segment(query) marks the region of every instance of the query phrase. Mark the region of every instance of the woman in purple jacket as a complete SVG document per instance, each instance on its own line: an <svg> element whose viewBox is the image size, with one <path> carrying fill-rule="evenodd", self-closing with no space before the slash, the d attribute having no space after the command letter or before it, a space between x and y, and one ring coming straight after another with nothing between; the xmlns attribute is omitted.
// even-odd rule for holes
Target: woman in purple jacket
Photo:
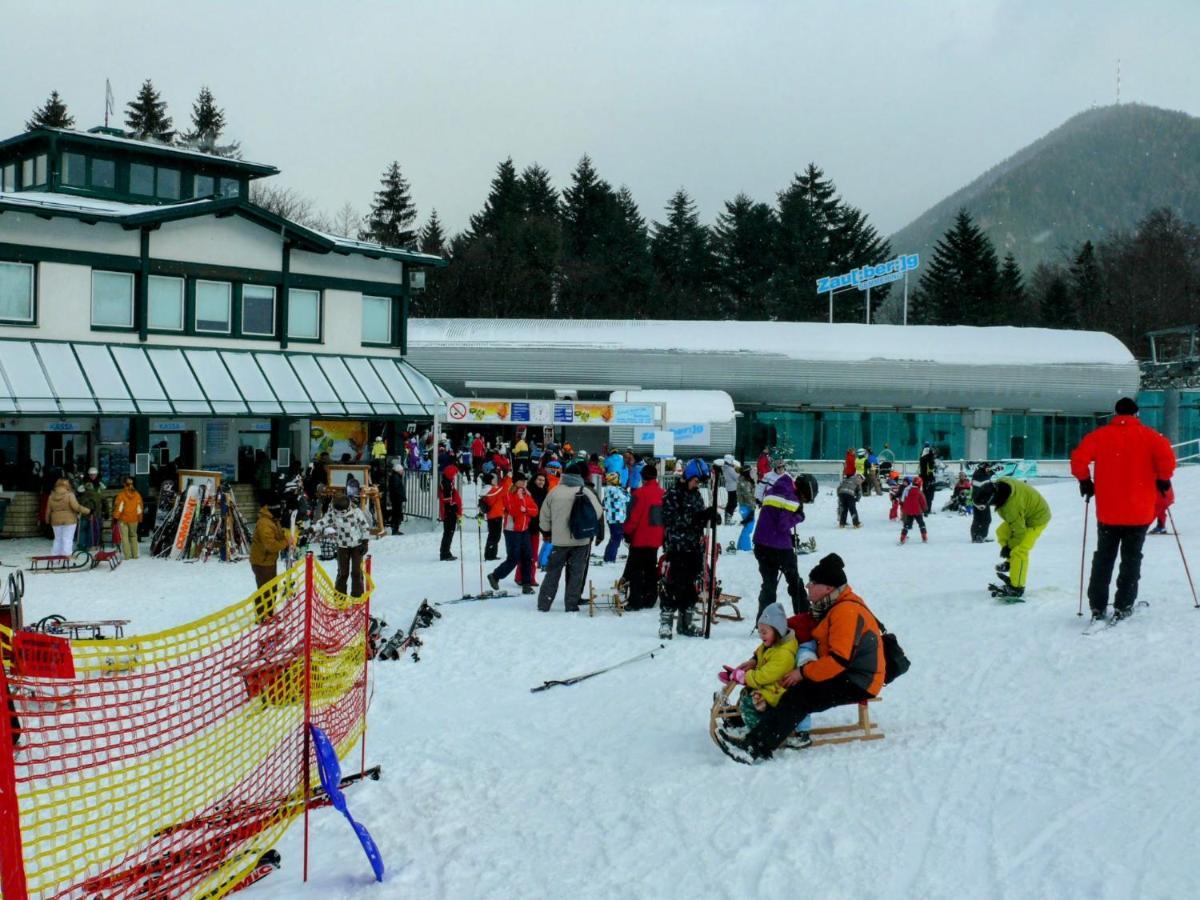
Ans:
<svg viewBox="0 0 1200 900"><path fill-rule="evenodd" d="M786 471L786 460L779 458L771 461L775 479L765 493L753 538L755 555L762 580L759 596L759 614L776 600L778 583L781 572L786 580L794 614L807 611L809 606L804 584L798 570L796 553L793 543L793 529L805 519L792 477Z"/></svg>

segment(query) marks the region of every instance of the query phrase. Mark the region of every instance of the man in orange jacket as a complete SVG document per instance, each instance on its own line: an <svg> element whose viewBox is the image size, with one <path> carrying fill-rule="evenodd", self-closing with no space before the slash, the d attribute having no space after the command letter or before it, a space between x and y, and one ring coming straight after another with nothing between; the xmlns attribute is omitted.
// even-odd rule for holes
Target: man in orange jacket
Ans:
<svg viewBox="0 0 1200 900"><path fill-rule="evenodd" d="M1138 591L1143 544L1146 532L1155 515L1156 495L1169 493L1176 460L1173 451L1165 437L1139 422L1137 404L1131 398L1123 398L1117 402L1111 422L1087 434L1071 454L1071 473L1079 480L1081 496L1088 498L1095 496L1098 542L1093 558L1088 588L1088 597L1093 619L1104 619L1107 608L1110 579L1118 553L1121 559L1114 602L1114 622L1132 614Z"/></svg>
<svg viewBox="0 0 1200 900"><path fill-rule="evenodd" d="M885 660L880 626L862 599L848 586L842 559L836 554L828 554L811 570L807 590L812 616L819 621L812 635L818 646L818 657L783 677L782 683L787 689L778 705L764 712L759 722L742 737L723 729L718 730L717 741L722 750L736 761L749 764L768 758L788 738L807 715L841 705L854 704L876 697L884 684Z"/></svg>

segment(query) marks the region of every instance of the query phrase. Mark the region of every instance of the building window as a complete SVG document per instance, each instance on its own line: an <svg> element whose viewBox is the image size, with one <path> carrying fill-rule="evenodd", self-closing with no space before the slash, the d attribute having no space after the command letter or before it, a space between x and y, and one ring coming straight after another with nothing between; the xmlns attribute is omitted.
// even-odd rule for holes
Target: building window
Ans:
<svg viewBox="0 0 1200 900"><path fill-rule="evenodd" d="M222 177L219 180L219 194L221 198L234 198L238 197L240 193L239 184L236 179Z"/></svg>
<svg viewBox="0 0 1200 900"><path fill-rule="evenodd" d="M87 183L87 157L79 153L64 152L62 156L62 184L72 186L85 187Z"/></svg>
<svg viewBox="0 0 1200 900"><path fill-rule="evenodd" d="M150 276L148 283L148 309L147 324L148 328L158 330L182 331L184 327L184 280L180 278L157 276Z"/></svg>
<svg viewBox="0 0 1200 900"><path fill-rule="evenodd" d="M133 310L134 279L132 274L111 272L92 271L92 304L91 321L93 326L124 328L132 328L134 323Z"/></svg>
<svg viewBox="0 0 1200 900"><path fill-rule="evenodd" d="M318 291L302 290L290 290L288 298L288 338L317 340L320 336L320 295Z"/></svg>
<svg viewBox="0 0 1200 900"><path fill-rule="evenodd" d="M363 343L382 344L392 344L392 298L375 296L362 296L362 332L361 339Z"/></svg>
<svg viewBox="0 0 1200 900"><path fill-rule="evenodd" d="M179 170L164 168L157 169L156 196L163 199L179 199L181 178Z"/></svg>
<svg viewBox="0 0 1200 900"><path fill-rule="evenodd" d="M34 158L34 184L39 186L47 184L47 157L44 153Z"/></svg>
<svg viewBox="0 0 1200 900"><path fill-rule="evenodd" d="M243 335L275 336L275 288L256 285L245 285L242 290L242 331Z"/></svg>
<svg viewBox="0 0 1200 900"><path fill-rule="evenodd" d="M9 263L0 263L0 321L9 322L31 323L34 319L34 268L31 264Z"/></svg>
<svg viewBox="0 0 1200 900"><path fill-rule="evenodd" d="M198 281L196 283L195 328L196 332L230 333L231 313L231 285L227 282Z"/></svg>
<svg viewBox="0 0 1200 900"><path fill-rule="evenodd" d="M2 190L6 192L12 192L16 191L16 164L9 164L3 167L2 184Z"/></svg>
<svg viewBox="0 0 1200 900"><path fill-rule="evenodd" d="M111 160L92 158L91 163L91 187L112 190L116 189L116 169L115 162Z"/></svg>
<svg viewBox="0 0 1200 900"><path fill-rule="evenodd" d="M194 179L194 184L193 197L211 197L214 193L214 180L212 176L200 175L196 175Z"/></svg>
<svg viewBox="0 0 1200 900"><path fill-rule="evenodd" d="M131 163L130 168L130 180L129 189L130 193L145 196L154 196L154 166L138 163Z"/></svg>

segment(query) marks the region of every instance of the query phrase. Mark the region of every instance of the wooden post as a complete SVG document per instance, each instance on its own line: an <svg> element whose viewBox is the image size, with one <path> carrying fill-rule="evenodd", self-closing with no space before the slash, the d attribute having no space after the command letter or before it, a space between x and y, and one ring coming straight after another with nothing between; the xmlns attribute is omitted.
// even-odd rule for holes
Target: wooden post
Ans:
<svg viewBox="0 0 1200 900"><path fill-rule="evenodd" d="M0 659L0 716L4 717L0 723L0 849L0 887L6 900L27 900L28 895L23 858L23 850L15 774L14 745L11 722L16 717L10 705L11 701L4 664Z"/></svg>
<svg viewBox="0 0 1200 900"><path fill-rule="evenodd" d="M305 614L304 641L304 713L303 746L304 826L303 881L307 883L309 855L309 808L311 796L311 705L312 683L312 611L315 598L314 577L314 563L312 551L307 551L305 559L305 588L304 592Z"/></svg>

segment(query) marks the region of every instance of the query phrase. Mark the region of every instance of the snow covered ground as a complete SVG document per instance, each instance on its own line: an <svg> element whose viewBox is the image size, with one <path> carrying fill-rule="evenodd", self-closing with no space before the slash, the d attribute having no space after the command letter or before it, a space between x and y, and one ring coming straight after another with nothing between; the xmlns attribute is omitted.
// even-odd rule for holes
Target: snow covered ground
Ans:
<svg viewBox="0 0 1200 900"><path fill-rule="evenodd" d="M532 596L451 605L427 632L421 661L375 662L367 758L383 766L383 780L350 789L350 807L379 842L389 875L377 886L347 824L331 808L315 812L311 881L300 885L301 828L295 825L280 846L285 867L245 893L262 897L603 898L614 897L1194 897L1194 840L1200 826L1200 784L1196 776L1200 626L1173 537L1148 537L1141 596L1153 605L1119 628L1084 638L1076 615L1083 504L1072 480L1034 481L1051 502L1055 518L1033 554L1027 604L1002 606L986 594L998 548L968 542L968 519L943 513L930 518L930 543L900 546L883 497L863 500L863 529L838 531L830 494L819 496L800 534L817 536L819 555L800 558L803 574L829 550L843 555L851 583L901 640L914 665L873 709L887 740L784 754L752 769L726 760L707 738L708 713L720 665L746 659L755 644L748 625L720 623L710 641L675 639L656 657L577 685L531 695L529 687L622 660L656 647L657 611L597 616L536 613ZM253 584L248 564L194 566L142 558L111 572L28 577L28 615L127 616L141 632L187 621L249 592ZM460 594L460 564L436 562L436 534L414 534L375 542L376 613L406 629L420 599L441 600ZM1178 475L1176 517L1193 563L1200 568L1200 469ZM750 554L722 557L724 586L753 611L759 578ZM480 587L473 523L468 519L465 572L469 591ZM10 564L45 544L27 541L0 543L0 558ZM597 584L614 579L620 570L593 569ZM841 709L823 717L849 721L853 714Z"/></svg>

